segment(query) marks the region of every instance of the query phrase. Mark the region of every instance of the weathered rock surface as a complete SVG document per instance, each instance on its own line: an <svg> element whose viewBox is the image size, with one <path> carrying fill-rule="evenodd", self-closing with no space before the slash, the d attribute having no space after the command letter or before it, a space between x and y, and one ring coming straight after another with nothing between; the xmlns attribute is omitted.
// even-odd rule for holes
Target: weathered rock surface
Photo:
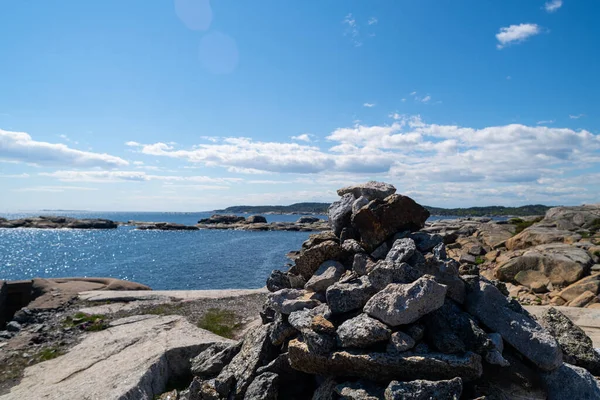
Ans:
<svg viewBox="0 0 600 400"><path fill-rule="evenodd" d="M232 359L240 350L242 344L241 342L237 343L217 342L190 360L191 365L190 369L193 375L205 378L210 377L215 377Z"/></svg>
<svg viewBox="0 0 600 400"><path fill-rule="evenodd" d="M515 250L524 249L540 245L554 243L572 243L582 238L581 235L565 230L558 230L554 228L545 226L535 225L524 230L520 233L506 241L506 248L509 250Z"/></svg>
<svg viewBox="0 0 600 400"><path fill-rule="evenodd" d="M567 363L582 367L586 369L596 376L600 375L600 354L595 350L591 340L582 329L577 326L561 312L554 308L548 308L542 315L539 322L556 338L562 350L564 361Z"/></svg>
<svg viewBox="0 0 600 400"><path fill-rule="evenodd" d="M268 300L270 307L279 312L287 315L295 311L301 310L305 308L313 308L321 304L315 297L313 293L302 290L294 289L283 289L276 292L269 294Z"/></svg>
<svg viewBox="0 0 600 400"><path fill-rule="evenodd" d="M378 261L367 274L370 283L377 291L384 289L389 283L410 283L418 279L421 275L418 271L406 263L394 263L386 261Z"/></svg>
<svg viewBox="0 0 600 400"><path fill-rule="evenodd" d="M244 397L245 400L276 400L278 397L278 385L279 377L276 373L266 372L256 377L248 387Z"/></svg>
<svg viewBox="0 0 600 400"><path fill-rule="evenodd" d="M567 301L571 301L573 300L585 292L589 291L595 294L600 293L600 274L594 274L594 275L584 278L570 285L562 290L559 294L560 297Z"/></svg>
<svg viewBox="0 0 600 400"><path fill-rule="evenodd" d="M230 224L242 222L245 222L246 218L242 216L238 216L234 214L215 214L211 216L211 217L199 220L197 224Z"/></svg>
<svg viewBox="0 0 600 400"><path fill-rule="evenodd" d="M362 381L358 381L354 382L345 382L335 386L335 391L341 399L350 400L378 400L383 398L384 393L384 389L371 383Z"/></svg>
<svg viewBox="0 0 600 400"><path fill-rule="evenodd" d="M391 353L396 352L400 353L407 351L411 349L415 346L416 342L412 337L407 334L400 331L397 331L391 335L390 339L390 343L388 344L387 351Z"/></svg>
<svg viewBox="0 0 600 400"><path fill-rule="evenodd" d="M462 381L459 377L451 380L433 381L418 380L407 382L392 381L385 391L385 400L423 400L438 399L457 400L461 397L462 391Z"/></svg>
<svg viewBox="0 0 600 400"><path fill-rule="evenodd" d="M499 264L494 271L495 276L500 280L509 282L514 281L517 274L522 271L532 270L541 272L548 278L553 285L559 286L565 286L573 283L580 279L588 271L592 263L590 256L585 250L572 246L564 244L548 244L534 247L521 254L520 252L509 254L505 256L508 260Z"/></svg>
<svg viewBox="0 0 600 400"><path fill-rule="evenodd" d="M502 293L493 285L482 280L473 280L468 286L466 303L465 305L468 312L476 317L489 329L502 335L503 339L510 344L541 369L550 371L559 367L562 362L562 352L555 338L530 317L520 306L514 307Z"/></svg>
<svg viewBox="0 0 600 400"><path fill-rule="evenodd" d="M548 400L562 400L566 399L589 400L593 400L600 399L600 384L596 378L583 368L570 365L566 363L553 371L542 375L546 385L548 396Z"/></svg>
<svg viewBox="0 0 600 400"><path fill-rule="evenodd" d="M364 183L345 187L337 190L337 193L339 196L343 196L347 194L352 194L354 198L360 198L361 196L365 197L369 200L380 199L384 199L390 195L394 194L396 192L396 188L389 184L382 182L372 181Z"/></svg>
<svg viewBox="0 0 600 400"><path fill-rule="evenodd" d="M378 382L395 379L410 380L426 378L431 379L451 379L455 377L461 377L468 380L478 378L482 373L481 357L473 353L467 353L463 356L432 353L425 355L407 355L384 353L364 353L353 351L339 351L326 356L309 353L307 345L297 340L292 340L289 344L288 353L292 367L301 371L312 374L356 377L368 379Z"/></svg>
<svg viewBox="0 0 600 400"><path fill-rule="evenodd" d="M343 347L350 347L365 348L379 342L386 341L391 337L391 330L384 324L372 318L365 314L361 314L358 316L347 320L340 325L337 330L338 343Z"/></svg>
<svg viewBox="0 0 600 400"><path fill-rule="evenodd" d="M407 238L402 239L398 239L394 242L385 259L386 261L394 263L402 263L408 261L412 257L416 250L416 245L413 239Z"/></svg>
<svg viewBox="0 0 600 400"><path fill-rule="evenodd" d="M327 303L333 313L344 313L362 308L376 291L376 290L370 282L368 276L363 276L342 282L338 282L332 285L327 289L326 294Z"/></svg>
<svg viewBox="0 0 600 400"><path fill-rule="evenodd" d="M249 223L253 224L254 223L267 223L267 218L261 215L252 215L247 218L246 217L246 222ZM312 220L308 223L314 222L316 222L318 221L318 217L316 220ZM301 223L305 223L309 221L305 221Z"/></svg>
<svg viewBox="0 0 600 400"><path fill-rule="evenodd" d="M41 216L36 217L8 220L0 217L0 228L27 228L50 229L59 229L63 228L74 229L114 229L118 227L118 223L105 219L77 219L68 217L52 216Z"/></svg>
<svg viewBox="0 0 600 400"><path fill-rule="evenodd" d="M339 236L343 228L349 224L352 213L352 205L355 201L355 197L349 193L342 196L340 200L333 202L330 206L328 210L328 216L331 227L334 233Z"/></svg>
<svg viewBox="0 0 600 400"><path fill-rule="evenodd" d="M302 250L300 254L295 261L295 265L289 271L294 274L300 275L307 280L309 280L322 263L329 260L338 261L343 257L343 251L338 243L332 240L328 240L306 249Z"/></svg>
<svg viewBox="0 0 600 400"><path fill-rule="evenodd" d="M305 289L317 292L320 291L324 291L335 282L337 282L345 271L344 265L337 261L325 261L308 281L305 286Z"/></svg>
<svg viewBox="0 0 600 400"><path fill-rule="evenodd" d="M443 305L447 288L437 283L430 277L423 277L410 284L390 284L384 289L373 296L364 307L364 311L370 316L376 318L393 327L412 323L428 313L435 310Z"/></svg>
<svg viewBox="0 0 600 400"><path fill-rule="evenodd" d="M141 230L153 230L176 231L183 230L186 231L192 231L199 230L199 228L195 226L190 226L176 223L166 222L158 222L154 223L145 223L136 226L136 229Z"/></svg>
<svg viewBox="0 0 600 400"><path fill-rule="evenodd" d="M575 230L581 228L589 228L595 224L600 218L600 204L593 204L574 207L556 207L548 210L542 223L555 225L558 229L569 230Z"/></svg>
<svg viewBox="0 0 600 400"><path fill-rule="evenodd" d="M426 209L415 202L409 197L394 194L387 197L383 200L377 199L372 201L367 205L361 208L356 214L352 215L352 225L359 235L363 246L367 251L372 251L382 242L397 232L404 231L415 231L423 228L425 222L430 214Z"/></svg>
<svg viewBox="0 0 600 400"><path fill-rule="evenodd" d="M109 329L89 334L65 355L27 368L22 381L7 394L2 396L2 400L19 399L102 399L113 398L137 400L152 399L163 392L169 379L185 375L190 368L189 359L212 343L229 341L209 332L196 328L180 316L138 316L115 321Z"/></svg>

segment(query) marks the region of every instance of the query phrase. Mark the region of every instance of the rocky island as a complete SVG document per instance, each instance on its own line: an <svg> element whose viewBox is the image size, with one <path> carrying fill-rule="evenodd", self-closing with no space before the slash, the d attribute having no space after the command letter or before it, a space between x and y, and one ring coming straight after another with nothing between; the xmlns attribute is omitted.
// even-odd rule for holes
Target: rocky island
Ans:
<svg viewBox="0 0 600 400"><path fill-rule="evenodd" d="M115 229L118 227L118 223L105 219L79 219L67 217L55 216L40 216L38 217L33 217L9 220L5 218L0 217L0 228L27 228L50 229Z"/></svg>
<svg viewBox="0 0 600 400"><path fill-rule="evenodd" d="M329 229L312 235L293 256L293 263L286 271L274 270L266 281L267 291L244 293L217 293L89 292L81 293L76 303L60 310L73 326L84 326L89 318L73 313L77 309L85 315L102 315L105 322L98 331L86 331L66 354L28 367L22 381L0 398L19 399L33 394L37 398L95 398L196 400L201 399L542 399L600 399L600 352L598 297L599 283L600 206L564 207L551 209L544 215L499 222L478 218L427 222L429 211L390 185L376 181L339 189L340 199L328 207ZM189 308L194 296L230 305L245 315L243 334L231 341L192 326L190 317L172 315ZM16 313L22 331L35 335L44 319L27 318L23 314L41 315L30 309ZM245 221L227 217L228 224L249 223ZM179 382L176 388L165 392L168 383ZM20 333L4 343L13 346ZM587 322L575 324L583 314ZM198 324L213 330L215 326Z"/></svg>

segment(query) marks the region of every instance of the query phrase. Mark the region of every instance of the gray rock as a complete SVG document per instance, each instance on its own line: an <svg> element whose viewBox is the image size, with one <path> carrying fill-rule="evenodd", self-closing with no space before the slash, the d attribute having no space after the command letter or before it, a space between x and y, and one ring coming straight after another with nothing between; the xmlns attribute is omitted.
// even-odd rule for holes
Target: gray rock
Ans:
<svg viewBox="0 0 600 400"><path fill-rule="evenodd" d="M542 374L542 378L546 386L548 396L548 400L562 400L566 399L589 400L595 400L600 399L600 384L597 379L585 369L567 364L563 364L552 372Z"/></svg>
<svg viewBox="0 0 600 400"><path fill-rule="evenodd" d="M336 351L327 355L318 355L309 351L305 343L294 339L288 344L288 352L291 366L296 369L307 373L328 376L344 376L368 379L376 382L389 381L393 379L403 380L426 379L451 379L458 376L470 380L478 378L482 373L481 357L473 353L466 353L462 355L448 355L436 353L429 353L425 356L402 353L373 353L349 350L343 351Z"/></svg>
<svg viewBox="0 0 600 400"><path fill-rule="evenodd" d="M461 397L462 391L462 382L461 378L455 378L451 380L431 381L419 380L407 382L392 381L385 391L385 400L391 400L457 400Z"/></svg>
<svg viewBox="0 0 600 400"><path fill-rule="evenodd" d="M389 340L392 331L384 324L364 314L358 316L347 320L340 325L337 330L338 344L342 347L356 347L361 348L368 347L376 343Z"/></svg>
<svg viewBox="0 0 600 400"><path fill-rule="evenodd" d="M313 308L321 304L319 301L314 298L314 293L308 292L304 290L294 289L283 289L269 294L267 302L271 308L278 312L286 315L298 310L301 310L305 308Z"/></svg>
<svg viewBox="0 0 600 400"><path fill-rule="evenodd" d="M313 387L314 377L296 370L291 367L287 353L282 353L268 364L257 369L256 374L260 375L264 373L276 373L279 377L279 398L284 399L304 399L309 397Z"/></svg>
<svg viewBox="0 0 600 400"><path fill-rule="evenodd" d="M378 400L383 398L384 388L380 387L368 382L360 381L354 382L345 382L340 384L335 387L335 391L339 396L340 399L351 400Z"/></svg>
<svg viewBox="0 0 600 400"><path fill-rule="evenodd" d="M319 218L310 216L301 216L297 221L297 223L304 224L308 224L317 222L321 221Z"/></svg>
<svg viewBox="0 0 600 400"><path fill-rule="evenodd" d="M446 287L437 283L429 276L425 276L410 284L390 284L384 289L373 296L364 307L364 311L370 316L376 318L393 327L412 323L428 313L435 310L443 305L446 293Z"/></svg>
<svg viewBox="0 0 600 400"><path fill-rule="evenodd" d="M416 342L418 342L422 340L424 336L425 332L425 328L422 324L418 323L417 323L407 326L409 327L404 328L404 331Z"/></svg>
<svg viewBox="0 0 600 400"><path fill-rule="evenodd" d="M286 340L288 338L296 334L297 330L291 325L287 322L280 320L278 320L273 323L273 327L270 333L270 340L274 346L279 346L283 344Z"/></svg>
<svg viewBox="0 0 600 400"><path fill-rule="evenodd" d="M576 325L567 317L562 313L556 309L551 307L544 312L540 318L540 322L557 340L562 350L564 361L567 363L582 367L586 369L596 376L600 375L600 354L594 349L592 341L581 328Z"/></svg>
<svg viewBox="0 0 600 400"><path fill-rule="evenodd" d="M352 225L360 237L362 245L367 252L371 252L384 241L396 233L402 231L415 231L423 228L425 222L429 216L429 212L409 197L394 194L387 197L383 200L376 199L360 209L356 214L352 215Z"/></svg>
<svg viewBox="0 0 600 400"><path fill-rule="evenodd" d="M437 260L439 261L443 261L447 259L447 255L446 248L445 244L442 242L435 246L432 250L432 252Z"/></svg>
<svg viewBox="0 0 600 400"><path fill-rule="evenodd" d="M362 276L360 277L343 282L338 282L332 285L327 289L326 294L327 302L333 314L342 313L362 308L376 291L376 290L371 284L367 276Z"/></svg>
<svg viewBox="0 0 600 400"><path fill-rule="evenodd" d="M279 376L274 373L267 372L257 376L248 387L243 400L276 400L278 397L278 386Z"/></svg>
<svg viewBox="0 0 600 400"><path fill-rule="evenodd" d="M337 200L330 205L328 209L328 216L330 224L334 233L339 236L343 228L350 225L350 221L352 213L352 206L355 200L354 195L348 193L343 195L342 195L341 199Z"/></svg>
<svg viewBox="0 0 600 400"><path fill-rule="evenodd" d="M275 292L282 289L291 288L303 288L306 282L302 277L278 270L273 270L266 283L267 289L271 292Z"/></svg>
<svg viewBox="0 0 600 400"><path fill-rule="evenodd" d="M343 255L343 251L338 243L332 240L327 240L306 249L303 249L295 260L295 265L288 271L292 274L302 276L304 279L309 280L322 263L329 260L340 260Z"/></svg>
<svg viewBox="0 0 600 400"><path fill-rule="evenodd" d="M214 342L229 341L192 325L183 316L156 316L144 315L143 318L114 320L115 325L107 329L85 335L82 341L62 356L28 367L18 385L12 387L10 392L2 396L2 400L25 399L122 399L150 400L163 391L169 379L189 373L190 359Z"/></svg>
<svg viewBox="0 0 600 400"><path fill-rule="evenodd" d="M21 324L15 321L11 321L6 324L6 330L10 332L19 332L22 328Z"/></svg>
<svg viewBox="0 0 600 400"><path fill-rule="evenodd" d="M409 238L405 238L396 240L387 254L385 260L390 262L397 263L401 263L405 262L412 257L416 250L416 246L414 240Z"/></svg>
<svg viewBox="0 0 600 400"><path fill-rule="evenodd" d="M394 263L387 261L378 261L367 275L374 288L379 291L385 288L389 283L410 283L418 279L421 275L419 272L406 263Z"/></svg>
<svg viewBox="0 0 600 400"><path fill-rule="evenodd" d="M436 282L447 286L447 296L453 300L461 304L464 302L465 294L465 285L463 281L459 276L459 271L458 264L455 260L451 259L444 261L440 261L434 256L433 257L430 253L419 262L418 262L414 268L422 274L434 275Z"/></svg>
<svg viewBox="0 0 600 400"><path fill-rule="evenodd" d="M314 354L321 355L329 354L335 347L336 343L335 339L331 335L320 333L315 332L309 329L302 330L302 335L303 339L306 344L309 351Z"/></svg>
<svg viewBox="0 0 600 400"><path fill-rule="evenodd" d="M366 254L362 253L358 253L354 255L352 268L353 272L360 276L368 274L367 273L367 267L369 264L369 258Z"/></svg>
<svg viewBox="0 0 600 400"><path fill-rule="evenodd" d="M433 250L437 246L443 243L443 237L438 234L432 234L425 232L420 231L418 232L411 233L409 237L415 241L416 247L419 251L423 253L427 253Z"/></svg>
<svg viewBox="0 0 600 400"><path fill-rule="evenodd" d="M339 244L339 238L335 235L333 231L329 230L313 234L310 234L308 239L302 243L302 250L308 249L326 241L331 241L335 242Z"/></svg>
<svg viewBox="0 0 600 400"><path fill-rule="evenodd" d="M342 244L342 249L348 253L354 254L357 253L364 253L365 251L355 239L346 239Z"/></svg>
<svg viewBox="0 0 600 400"><path fill-rule="evenodd" d="M504 340L536 365L543 370L554 370L562 364L562 352L557 342L548 331L543 328L526 312L520 307L516 307L493 285L483 280L474 279L469 282L465 305L468 312L474 316L491 331L501 334Z"/></svg>
<svg viewBox="0 0 600 400"><path fill-rule="evenodd" d="M215 343L195 357L190 360L192 374L204 378L208 378L216 376L231 360L239 351L241 348L242 342L232 344L226 343Z"/></svg>
<svg viewBox="0 0 600 400"><path fill-rule="evenodd" d="M414 339L410 336L403 332L399 331L392 334L390 338L390 341L387 347L387 351L391 353L396 352L400 353L412 349L416 343Z"/></svg>
<svg viewBox="0 0 600 400"><path fill-rule="evenodd" d="M492 342L496 350L500 352L501 354L504 350L504 345L502 337L499 333L488 333L489 338Z"/></svg>
<svg viewBox="0 0 600 400"><path fill-rule="evenodd" d="M269 338L269 333L271 328L271 324L267 324L251 329L245 336L241 349L215 379L215 387L220 396L226 398L230 397L242 399L248 387L254 379L257 368L265 364L269 360L274 349Z"/></svg>
<svg viewBox="0 0 600 400"><path fill-rule="evenodd" d="M483 355L494 349L493 343L470 315L462 311L460 307L449 299L440 308L424 316L421 321L426 327L426 335L428 342L438 350L444 353L463 353L466 351L472 351L478 354Z"/></svg>
<svg viewBox="0 0 600 400"><path fill-rule="evenodd" d="M322 383L318 386L313 395L311 400L333 400L336 393L335 390L337 383L334 378L330 377L324 379Z"/></svg>
<svg viewBox="0 0 600 400"><path fill-rule="evenodd" d="M459 262L463 264L476 264L476 260L475 256L472 255L467 253L468 254L461 254L460 259L459 257Z"/></svg>
<svg viewBox="0 0 600 400"><path fill-rule="evenodd" d="M323 304L311 309L306 309L293 312L289 315L288 320L289 324L299 331L306 329L310 329L312 321L314 317L319 315L324 317L325 319L329 319L331 316L331 311L327 304Z"/></svg>
<svg viewBox="0 0 600 400"><path fill-rule="evenodd" d="M370 200L366 197L364 196L360 196L353 202L352 207L352 212L353 214L357 213L360 209L361 208L369 203Z"/></svg>
<svg viewBox="0 0 600 400"><path fill-rule="evenodd" d="M396 192L396 188L392 185L382 182L372 181L364 183L345 187L337 190L337 194L340 196L343 196L347 194L351 194L357 199L364 195L368 200L379 199L384 199L390 195L394 194Z"/></svg>
<svg viewBox="0 0 600 400"><path fill-rule="evenodd" d="M247 223L267 223L267 219L264 216L260 215L251 215L253 216L249 216L246 220Z"/></svg>
<svg viewBox="0 0 600 400"><path fill-rule="evenodd" d="M305 285L305 289L315 291L325 291L329 286L338 281L345 271L344 265L337 261L325 261L317 270Z"/></svg>

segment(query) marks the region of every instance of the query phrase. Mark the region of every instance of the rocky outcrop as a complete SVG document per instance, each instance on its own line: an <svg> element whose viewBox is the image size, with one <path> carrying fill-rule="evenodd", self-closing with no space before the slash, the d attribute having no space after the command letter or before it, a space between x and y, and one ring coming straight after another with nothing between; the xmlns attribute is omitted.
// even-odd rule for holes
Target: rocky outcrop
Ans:
<svg viewBox="0 0 600 400"><path fill-rule="evenodd" d="M252 398L261 389L266 397L278 392L280 398L317 399L348 398L457 399L465 395L469 398L522 393L548 395L542 382L548 376L572 376L572 368L563 363L562 344L512 299L502 283L478 275L479 258L494 250L488 245L500 237L503 229L489 229L488 242L479 242L476 225L491 223L482 220L456 230L419 231L428 215L426 210L409 198L395 193L385 184L368 183L339 190L342 200L330 208L333 231L311 236L294 257L294 264L287 272L275 271L269 279L270 296L261 314L263 325L254 329L244 340L241 351L219 372L211 376L198 375L189 390L203 398ZM462 237L466 252L475 258L466 275L461 276L467 269L451 258L445 242L450 246ZM587 375L575 370L581 395L594 388ZM302 388L291 390L295 381L302 382Z"/></svg>
<svg viewBox="0 0 600 400"><path fill-rule="evenodd" d="M2 397L3 400L20 399L82 399L86 398L150 400L163 391L168 381L186 375L190 367L189 359L213 343L229 341L209 332L198 329L179 316L146 316L131 317L114 321L108 329L87 335L82 342L60 357L37 364L27 369L21 382Z"/></svg>
<svg viewBox="0 0 600 400"><path fill-rule="evenodd" d="M115 229L118 227L118 223L107 219L79 219L67 217L53 216L40 216L38 217L24 218L20 219L8 220L4 218L0 218L0 228L27 228L50 229L61 229L65 228L70 229Z"/></svg>
<svg viewBox="0 0 600 400"><path fill-rule="evenodd" d="M190 226L176 223L164 222L159 222L155 223L136 225L136 229L141 230L157 230L174 231L178 231L182 230L187 231L192 231L199 230L199 228L195 226Z"/></svg>
<svg viewBox="0 0 600 400"><path fill-rule="evenodd" d="M329 229L329 223L318 218L305 216L300 218L297 222L273 222L269 223L265 217L261 215L254 215L247 217L225 214L215 214L208 218L199 220L195 228L199 229L236 230L259 231L324 231Z"/></svg>

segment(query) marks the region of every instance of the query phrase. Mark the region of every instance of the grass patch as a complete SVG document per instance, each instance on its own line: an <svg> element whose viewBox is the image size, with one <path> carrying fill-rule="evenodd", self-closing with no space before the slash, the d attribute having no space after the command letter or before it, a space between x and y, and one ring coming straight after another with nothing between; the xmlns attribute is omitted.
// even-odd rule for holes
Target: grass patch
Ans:
<svg viewBox="0 0 600 400"><path fill-rule="evenodd" d="M475 264L478 265L484 264L486 260L484 257L478 256L475 259Z"/></svg>
<svg viewBox="0 0 600 400"><path fill-rule="evenodd" d="M516 229L515 230L515 235L521 232L536 223L541 221L544 218L540 216L528 221L526 221L520 218L513 218L509 220L509 223L515 225Z"/></svg>
<svg viewBox="0 0 600 400"><path fill-rule="evenodd" d="M599 257L600 257L600 251L595 251L593 254L594 256Z"/></svg>
<svg viewBox="0 0 600 400"><path fill-rule="evenodd" d="M47 347L40 350L37 355L37 359L41 362L43 361L47 361L55 358L63 354L63 352L57 347Z"/></svg>
<svg viewBox="0 0 600 400"><path fill-rule="evenodd" d="M63 325L69 328L78 327L85 331L100 331L108 328L108 324L106 322L106 318L104 315L96 314L87 314L82 312L78 312L72 316L68 316L65 320Z"/></svg>
<svg viewBox="0 0 600 400"><path fill-rule="evenodd" d="M578 231L577 233L583 238L590 238L592 235L591 236L590 232L586 231Z"/></svg>
<svg viewBox="0 0 600 400"><path fill-rule="evenodd" d="M179 315L184 305L178 302L177 304L159 304L146 307L143 308L141 314L161 315L175 315L173 314Z"/></svg>
<svg viewBox="0 0 600 400"><path fill-rule="evenodd" d="M595 218L597 219L594 219L588 229L591 231L596 232L600 231L600 218Z"/></svg>
<svg viewBox="0 0 600 400"><path fill-rule="evenodd" d="M216 308L212 308L207 310L198 323L198 327L209 331L221 336L228 338L232 338L236 329L238 329L240 325L237 321L238 319L235 313L229 310L225 310Z"/></svg>

